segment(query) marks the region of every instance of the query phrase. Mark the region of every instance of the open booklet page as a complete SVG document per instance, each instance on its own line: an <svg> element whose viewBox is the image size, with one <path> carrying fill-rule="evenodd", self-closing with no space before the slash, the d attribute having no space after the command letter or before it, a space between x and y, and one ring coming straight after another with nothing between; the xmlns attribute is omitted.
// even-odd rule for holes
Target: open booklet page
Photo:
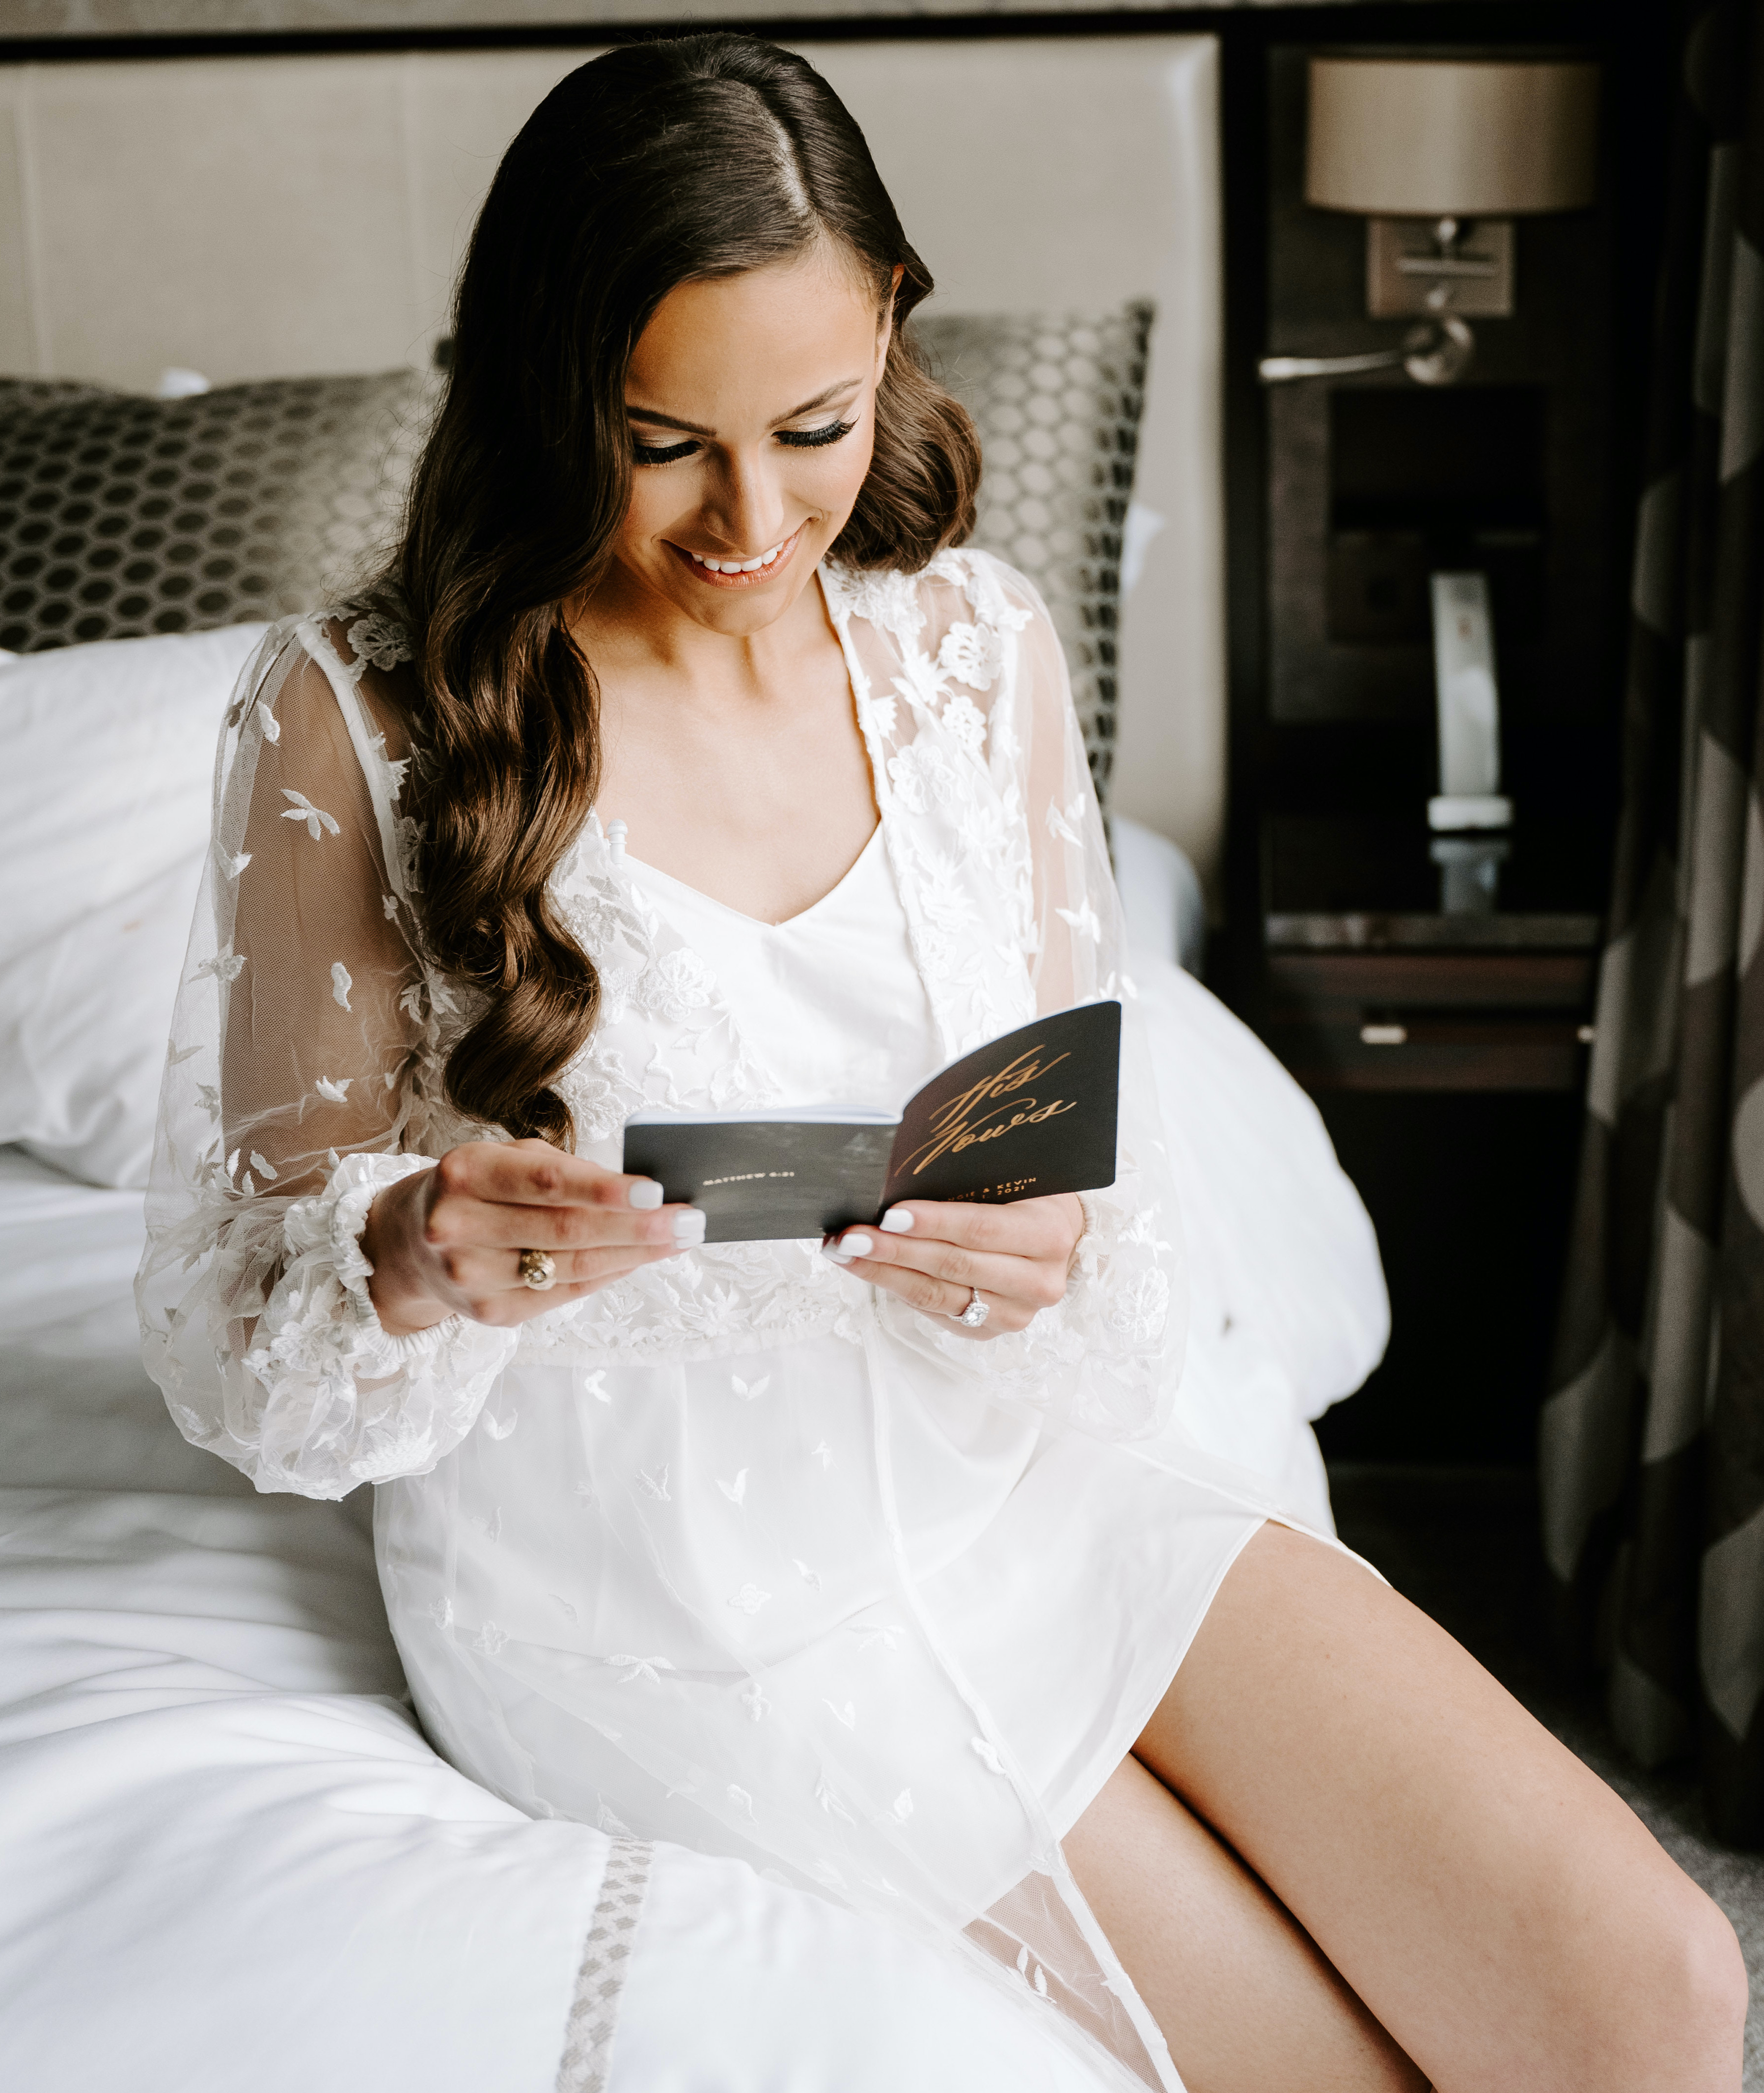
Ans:
<svg viewBox="0 0 1764 2093"><path fill-rule="evenodd" d="M668 1201L687 1200L705 1211L709 1242L806 1238L876 1218L887 1205L904 1198L1001 1202L1106 1187L1115 1178L1121 1007L1111 999L1041 1017L960 1057L926 1082L897 1117L824 1106L741 1116L639 1113L625 1125L624 1169L658 1179Z"/></svg>

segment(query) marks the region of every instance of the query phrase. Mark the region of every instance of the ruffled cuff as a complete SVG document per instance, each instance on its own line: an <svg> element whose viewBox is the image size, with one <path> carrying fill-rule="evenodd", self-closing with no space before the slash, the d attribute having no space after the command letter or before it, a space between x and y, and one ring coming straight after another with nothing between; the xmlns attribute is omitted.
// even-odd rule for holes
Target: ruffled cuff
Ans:
<svg viewBox="0 0 1764 2093"><path fill-rule="evenodd" d="M322 1193L291 1202L282 1224L287 1262L257 1327L257 1342L243 1362L262 1394L257 1475L260 1487L339 1497L357 1484L429 1471L464 1438L519 1342L519 1331L492 1328L458 1315L410 1337L393 1336L380 1323L367 1289L372 1270L360 1246L370 1207L381 1190L433 1164L423 1155L357 1154L339 1162Z"/></svg>

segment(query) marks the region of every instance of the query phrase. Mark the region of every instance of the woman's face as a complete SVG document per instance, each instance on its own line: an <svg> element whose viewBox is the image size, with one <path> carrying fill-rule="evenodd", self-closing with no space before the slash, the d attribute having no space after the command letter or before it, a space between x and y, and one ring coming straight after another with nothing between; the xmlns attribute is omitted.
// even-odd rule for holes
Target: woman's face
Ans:
<svg viewBox="0 0 1764 2093"><path fill-rule="evenodd" d="M659 306L631 358L626 394L635 453L631 502L613 548L625 582L659 596L699 624L736 637L768 626L799 596L852 510L872 458L874 401L888 345L873 294L837 255L818 249L796 259L730 277L679 285Z"/></svg>

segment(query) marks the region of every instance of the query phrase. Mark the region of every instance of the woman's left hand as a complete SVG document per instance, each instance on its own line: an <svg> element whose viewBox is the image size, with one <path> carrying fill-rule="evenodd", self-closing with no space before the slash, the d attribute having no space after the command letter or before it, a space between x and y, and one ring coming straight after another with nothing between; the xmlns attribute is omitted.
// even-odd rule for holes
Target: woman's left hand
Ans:
<svg viewBox="0 0 1764 2093"><path fill-rule="evenodd" d="M850 1228L824 1246L824 1253L854 1276L890 1291L927 1315L958 1320L977 1297L990 1311L984 1324L971 1328L952 1319L950 1327L961 1335L982 1340L1022 1330L1038 1311L1064 1298L1073 1254L1084 1229L1083 1210L1076 1195L1066 1194L997 1205L910 1200L888 1209L878 1228Z"/></svg>

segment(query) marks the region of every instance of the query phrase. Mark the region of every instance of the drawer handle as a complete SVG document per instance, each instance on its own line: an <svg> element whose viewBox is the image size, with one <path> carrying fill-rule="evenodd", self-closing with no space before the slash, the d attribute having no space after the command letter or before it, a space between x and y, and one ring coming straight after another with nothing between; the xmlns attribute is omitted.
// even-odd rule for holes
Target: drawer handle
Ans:
<svg viewBox="0 0 1764 2093"><path fill-rule="evenodd" d="M1400 1024L1387 1023L1368 1023L1361 1025L1359 1034L1361 1043L1369 1046L1395 1046L1406 1044L1408 1038L1407 1028Z"/></svg>

